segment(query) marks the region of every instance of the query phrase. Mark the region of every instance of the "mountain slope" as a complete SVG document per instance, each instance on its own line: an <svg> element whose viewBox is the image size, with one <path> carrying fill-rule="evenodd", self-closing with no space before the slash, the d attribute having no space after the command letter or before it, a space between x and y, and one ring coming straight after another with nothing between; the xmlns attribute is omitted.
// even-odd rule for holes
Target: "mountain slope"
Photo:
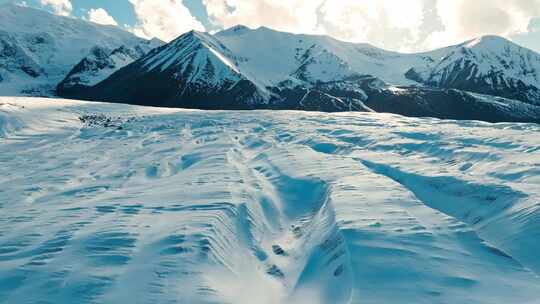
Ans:
<svg viewBox="0 0 540 304"><path fill-rule="evenodd" d="M118 303L314 303L323 304L390 303L476 303L537 303L540 292L540 228L540 223L540 126L535 124L489 124L481 122L421 119L376 113L309 113L294 111L192 111L56 99L0 98L0 225L0 303Z"/></svg>
<svg viewBox="0 0 540 304"><path fill-rule="evenodd" d="M445 119L470 120L478 120L490 122L533 122L540 123L540 107L515 100L499 97L472 93L454 89L446 89L412 86L395 86L385 83L379 79L371 76L361 76L334 83L327 83L317 86L334 96L341 98L352 97L363 98L358 93L350 88L361 89L365 97L362 102L368 107L376 112L393 113L411 117L433 117Z"/></svg>
<svg viewBox="0 0 540 304"><path fill-rule="evenodd" d="M342 42L326 36L300 35L281 32L262 27L254 30L240 25L212 35L195 32L186 33L166 46L155 50L143 58L120 70L104 81L91 88L84 88L72 95L59 93L63 96L92 100L102 100L145 105L207 109L292 109L333 112L344 111L371 111L388 112L411 116L428 116L453 119L472 119L489 121L540 122L540 109L536 104L535 94L536 64L540 64L540 57L503 39L485 37L478 41L419 54L403 54L381 50L369 45ZM503 58L511 54L526 61L513 60L510 69L500 70ZM448 68L438 73L432 71L443 66L437 61L450 62L457 76L448 75ZM481 83L495 73L499 80L489 89ZM442 75L438 83L422 80L428 71L431 76ZM522 90L526 80L530 90ZM535 72L527 73L529 67ZM529 75L517 79L522 74ZM499 86L503 82L509 86Z"/></svg>
<svg viewBox="0 0 540 304"><path fill-rule="evenodd" d="M142 58L115 73L110 77L89 90L82 90L82 97L114 101L121 101L138 104L146 104L149 100L153 100L153 105L162 106L205 108L209 109L240 108L248 108L254 105L267 103L269 96L269 92L249 79L239 69L234 55L216 39L208 34L192 31L181 36L167 45L155 49Z"/></svg>
<svg viewBox="0 0 540 304"><path fill-rule="evenodd" d="M218 33L214 36L236 55L243 59L238 63L247 73L255 77L259 77L261 82L268 86L274 86L281 82L289 80L324 81L335 81L355 74L372 75L394 84L412 84L404 75L412 63L424 62L420 56L413 56L382 50L368 44L357 44L344 42L325 36L294 34L277 31L263 27L254 30L239 26ZM302 79L304 75L307 79Z"/></svg>
<svg viewBox="0 0 540 304"><path fill-rule="evenodd" d="M276 31L263 27L253 30L243 26L236 26L213 35L191 32L143 58L151 49L161 45L160 41L147 41L112 26L103 26L75 19L56 16L39 10L6 4L0 11L0 95L58 95L62 97L113 101L160 106L213 109L293 109L332 111L386 111L406 115L461 119L480 119L490 121L538 121L537 108L531 105L540 106L540 55L498 37L486 36L457 45L419 54L404 54L382 50L370 45L342 42L326 36L300 35ZM373 76L385 87L373 89L364 81Z"/></svg>
<svg viewBox="0 0 540 304"><path fill-rule="evenodd" d="M5 95L33 94L42 95L50 95L54 94L55 87L81 59L96 47L110 50L114 50L122 46L130 48L140 44L145 44L145 40L137 37L117 27L100 25L72 18L57 16L41 10L7 4L0 6L0 94Z"/></svg>
<svg viewBox="0 0 540 304"><path fill-rule="evenodd" d="M409 78L429 86L445 88L452 88L515 99L540 106L540 55L532 51L519 46L503 38L495 36L484 36L456 46L436 51L429 55L433 60L424 66L411 68L405 75Z"/></svg>
<svg viewBox="0 0 540 304"><path fill-rule="evenodd" d="M81 60L67 75L57 86L56 91L57 94L67 97L71 95L77 95L78 91L91 87L106 79L116 71L140 58L145 55L151 50L164 44L164 43L158 40L152 40L150 41L144 41L131 47L122 46L112 51L106 48L96 46L91 50L89 55Z"/></svg>
<svg viewBox="0 0 540 304"><path fill-rule="evenodd" d="M342 42L325 36L297 35L275 31L264 27L254 30L239 26L216 34L217 38L225 44L234 54L243 58L240 65L252 75L263 77L266 84L272 86L283 81L302 81L310 83L338 81L356 75L373 75L393 85L413 85L417 84L446 89L455 89L519 100L531 104L540 105L540 54L519 46L503 38L494 36L485 36L457 45L418 54L403 54L382 50L367 44L357 44Z"/></svg>

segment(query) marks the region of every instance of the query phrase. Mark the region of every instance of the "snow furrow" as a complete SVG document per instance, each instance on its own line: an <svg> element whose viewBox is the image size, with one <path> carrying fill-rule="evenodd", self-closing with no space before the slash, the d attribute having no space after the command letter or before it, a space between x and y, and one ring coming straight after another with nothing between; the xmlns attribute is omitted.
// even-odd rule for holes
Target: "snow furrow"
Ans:
<svg viewBox="0 0 540 304"><path fill-rule="evenodd" d="M385 176L395 181L411 192L421 201L428 206L456 219L461 222L465 223L482 236L493 245L504 246L500 239L512 238L512 235L498 229L496 234L483 233L490 230L490 225L498 225L497 220L508 214L508 210L528 195L504 186L490 185L481 185L459 180L452 177L431 177L421 176L401 171L400 169L367 161L360 161L367 167L375 173ZM498 247L492 249L503 256L516 259L525 266L538 273L537 260L521 259L520 252L514 255L511 248ZM536 242L532 240L528 247L536 247Z"/></svg>
<svg viewBox="0 0 540 304"><path fill-rule="evenodd" d="M339 113L190 111L62 100L0 98L0 114L17 123L0 140L0 302L12 303L97 303L435 303L537 303L540 287L536 241L540 224L538 154L540 128L532 124L495 124L418 119L375 113Z"/></svg>

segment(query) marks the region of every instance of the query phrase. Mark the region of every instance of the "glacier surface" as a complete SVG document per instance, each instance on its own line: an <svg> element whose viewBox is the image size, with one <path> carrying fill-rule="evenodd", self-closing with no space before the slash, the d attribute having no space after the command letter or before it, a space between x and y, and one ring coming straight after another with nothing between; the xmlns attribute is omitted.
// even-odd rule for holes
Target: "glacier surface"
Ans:
<svg viewBox="0 0 540 304"><path fill-rule="evenodd" d="M540 303L540 125L408 118L390 114L364 113L325 114L288 111L203 111L155 108L66 100L0 97L0 303Z"/></svg>

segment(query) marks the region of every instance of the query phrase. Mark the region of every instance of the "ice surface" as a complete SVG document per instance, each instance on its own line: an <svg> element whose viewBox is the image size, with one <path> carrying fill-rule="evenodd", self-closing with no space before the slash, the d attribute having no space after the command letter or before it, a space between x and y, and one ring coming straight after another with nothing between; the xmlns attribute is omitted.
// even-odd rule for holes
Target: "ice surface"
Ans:
<svg viewBox="0 0 540 304"><path fill-rule="evenodd" d="M205 112L50 99L0 98L0 303L539 303L540 287L540 204L540 126L531 124L495 124L407 118L390 114L362 113L329 114L296 112Z"/></svg>

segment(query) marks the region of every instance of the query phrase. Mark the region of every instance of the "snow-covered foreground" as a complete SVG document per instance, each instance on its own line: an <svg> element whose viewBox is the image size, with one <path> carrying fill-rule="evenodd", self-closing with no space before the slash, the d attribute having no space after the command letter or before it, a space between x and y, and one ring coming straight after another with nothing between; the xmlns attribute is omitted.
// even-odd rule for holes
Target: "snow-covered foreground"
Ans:
<svg viewBox="0 0 540 304"><path fill-rule="evenodd" d="M212 112L149 108L123 105L46 99L0 98L0 303L540 303L540 125L496 124L406 118L394 115L366 113L327 114L294 112Z"/></svg>

